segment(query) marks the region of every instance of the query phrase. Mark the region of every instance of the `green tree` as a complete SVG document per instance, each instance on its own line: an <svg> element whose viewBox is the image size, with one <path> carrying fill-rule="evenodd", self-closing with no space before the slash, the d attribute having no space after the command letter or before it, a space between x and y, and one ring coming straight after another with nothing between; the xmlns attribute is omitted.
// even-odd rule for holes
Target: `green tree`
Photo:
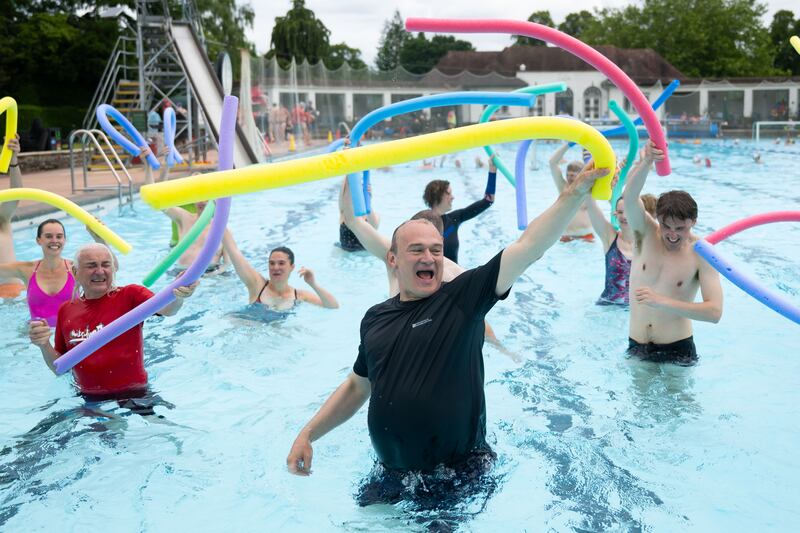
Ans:
<svg viewBox="0 0 800 533"><path fill-rule="evenodd" d="M595 12L598 22L584 31L582 38L590 44L610 44L627 48L652 48L685 74L694 77L760 76L774 74L773 59L774 50L768 33L760 21L767 8L755 0L644 0L641 6L633 5L618 9L606 9Z"/></svg>
<svg viewBox="0 0 800 533"><path fill-rule="evenodd" d="M118 20L99 18L95 9L84 12L81 16L69 11L50 6L46 10L37 2L20 2L0 5L0 11L8 16L0 33L0 85L2 94L14 96L20 104L53 106L58 105L88 105L120 30Z"/></svg>
<svg viewBox="0 0 800 533"><path fill-rule="evenodd" d="M414 37L408 39L401 50L400 57L401 65L410 72L420 74L430 71L448 51L474 51L472 44L466 41L458 40L453 35L436 35L429 41L424 33L420 32Z"/></svg>
<svg viewBox="0 0 800 533"><path fill-rule="evenodd" d="M245 33L247 28L252 28L255 15L251 5L237 5L236 0L195 0L198 13L202 23L206 41L208 56L213 61L221 51L226 51L230 54L234 68L234 72L239 73L240 55L237 50L244 48L255 54L254 45L247 40Z"/></svg>
<svg viewBox="0 0 800 533"><path fill-rule="evenodd" d="M800 19L795 20L793 12L786 10L780 10L775 13L769 28L769 32L771 41L776 50L776 53L773 66L777 69L796 75L800 74L800 55L794 49L788 41L791 36L800 34Z"/></svg>
<svg viewBox="0 0 800 533"><path fill-rule="evenodd" d="M392 19L385 21L376 58L376 67L380 70L394 70L400 63L400 54L403 47L407 41L411 38L411 34L405 30L404 22L399 10L395 10Z"/></svg>
<svg viewBox="0 0 800 533"><path fill-rule="evenodd" d="M327 56L324 61L327 68L336 70L341 67L345 62L353 69L363 69L368 68L366 64L361 58L361 53L360 49L350 47L344 43L340 43L335 45L330 46Z"/></svg>
<svg viewBox="0 0 800 533"><path fill-rule="evenodd" d="M581 10L580 12L568 14L565 18L564 22L558 25L558 30L568 34L576 38L581 39L583 34L588 28L597 23L595 17L588 10Z"/></svg>
<svg viewBox="0 0 800 533"><path fill-rule="evenodd" d="M297 62L307 61L311 63L316 63L326 57L328 52L330 31L315 15L313 11L306 8L304 0L292 0L292 8L282 17L276 17L271 37L271 46L266 58L276 57L278 61L284 68L291 62L292 58Z"/></svg>
<svg viewBox="0 0 800 533"><path fill-rule="evenodd" d="M555 27L555 24L548 10L544 10L534 12L526 19L530 22L538 23L550 27ZM517 36L513 38L515 45L546 46L545 42L539 39L536 39L524 36Z"/></svg>

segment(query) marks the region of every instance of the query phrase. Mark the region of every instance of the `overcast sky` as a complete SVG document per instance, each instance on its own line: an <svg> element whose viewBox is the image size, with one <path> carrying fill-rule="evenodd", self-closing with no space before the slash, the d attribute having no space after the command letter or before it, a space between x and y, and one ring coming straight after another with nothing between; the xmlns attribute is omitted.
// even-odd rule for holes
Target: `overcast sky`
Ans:
<svg viewBox="0 0 800 533"><path fill-rule="evenodd" d="M387 2L379 0L306 0L306 4L326 26L331 32L330 43L337 44L342 42L361 50L363 59L369 64L373 65L384 22L398 9L403 17L505 18L524 20L535 10L548 9L556 24L561 23L567 14L585 9L591 11L596 7L620 7L634 2L623 0L571 0L563 4L559 2L548 3L528 2L517 0L455 0L451 2L436 0L400 0ZM254 28L248 32L249 39L254 43L259 54L263 54L268 50L275 17L284 15L291 6L291 0L251 0L255 15ZM467 34L458 37L470 41L478 50L500 51L512 41L508 36ZM799 0L767 0L768 11L765 24L769 24L775 11L783 9L792 10L800 17Z"/></svg>

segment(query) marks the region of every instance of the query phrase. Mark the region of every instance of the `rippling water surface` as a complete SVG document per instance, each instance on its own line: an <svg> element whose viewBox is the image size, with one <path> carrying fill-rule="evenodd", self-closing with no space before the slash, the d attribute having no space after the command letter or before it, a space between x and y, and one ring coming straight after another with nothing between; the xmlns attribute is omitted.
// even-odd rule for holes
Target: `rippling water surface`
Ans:
<svg viewBox="0 0 800 533"><path fill-rule="evenodd" d="M343 307L335 312L302 305L286 316L243 317L247 293L233 273L206 279L177 317L149 319L145 327L146 362L152 388L165 401L155 409L164 419L142 418L112 403L85 404L67 378L54 379L24 333L27 308L22 300L1 304L0 401L0 531L118 531L388 531L426 530L445 520L466 531L788 531L800 524L798 490L800 329L723 280L725 312L719 325L697 323L694 331L701 362L693 367L660 366L626 359L628 311L593 305L603 288L603 257L600 243L557 244L516 283L509 298L487 316L505 346L525 359L518 365L492 347L485 348L489 440L500 458L492 474L496 488L454 508L422 513L403 505L358 508L351 495L373 462L364 410L315 445L314 475L299 479L286 474L284 460L296 433L347 374L357 354L359 321L367 308L388 296L383 266L366 255L343 253L338 247L336 179L234 198L230 226L247 258L264 272L269 249L284 244L294 248L298 265L313 268L320 283L336 295ZM765 145L761 166L752 162L753 145L704 141L700 146L672 144L673 175L651 175L646 193L678 188L692 192L700 206L697 232L700 236L746 215L800 206L800 148ZM472 168L476 151L446 157L444 168L421 172L417 163L373 173L375 200L385 234L422 206L424 184L434 178L451 180L457 208L482 196L486 172ZM800 304L800 224L779 224L751 230L719 244L746 269ZM122 262L121 282L136 282L168 251L168 219L138 201L133 212L107 215L104 220L136 247ZM461 260L466 268L483 263L516 237L513 189L499 176L497 202L487 213L461 227ZM539 170L528 170L529 213L537 214L556 197L545 163L556 144L537 145ZM15 234L20 259L38 258L32 229ZM70 220L68 255L88 237ZM711 169L691 163L695 153L712 160ZM512 167L515 145L500 150Z"/></svg>

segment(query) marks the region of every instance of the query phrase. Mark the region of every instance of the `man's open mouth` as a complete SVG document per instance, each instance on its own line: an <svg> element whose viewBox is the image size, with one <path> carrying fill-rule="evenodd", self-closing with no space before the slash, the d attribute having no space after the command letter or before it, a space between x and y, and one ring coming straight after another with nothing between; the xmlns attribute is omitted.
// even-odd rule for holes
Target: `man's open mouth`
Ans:
<svg viewBox="0 0 800 533"><path fill-rule="evenodd" d="M416 273L417 277L424 280L432 280L434 276L434 271L432 270L418 270Z"/></svg>

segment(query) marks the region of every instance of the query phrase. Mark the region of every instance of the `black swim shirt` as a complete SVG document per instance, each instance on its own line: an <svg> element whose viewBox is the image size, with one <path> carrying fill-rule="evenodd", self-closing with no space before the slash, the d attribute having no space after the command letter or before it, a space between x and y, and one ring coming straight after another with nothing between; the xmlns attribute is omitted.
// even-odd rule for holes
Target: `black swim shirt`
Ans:
<svg viewBox="0 0 800 533"><path fill-rule="evenodd" d="M485 449L486 419L482 349L484 338L484 317L497 301L506 297L508 293L498 298L495 291L502 251L486 264L463 273L426 299L402 302L399 295L369 309L362 320L359 353L353 369L356 374L369 379L371 386L368 419L370 436L379 459L387 468L428 471L440 463L456 464L474 450Z"/></svg>

